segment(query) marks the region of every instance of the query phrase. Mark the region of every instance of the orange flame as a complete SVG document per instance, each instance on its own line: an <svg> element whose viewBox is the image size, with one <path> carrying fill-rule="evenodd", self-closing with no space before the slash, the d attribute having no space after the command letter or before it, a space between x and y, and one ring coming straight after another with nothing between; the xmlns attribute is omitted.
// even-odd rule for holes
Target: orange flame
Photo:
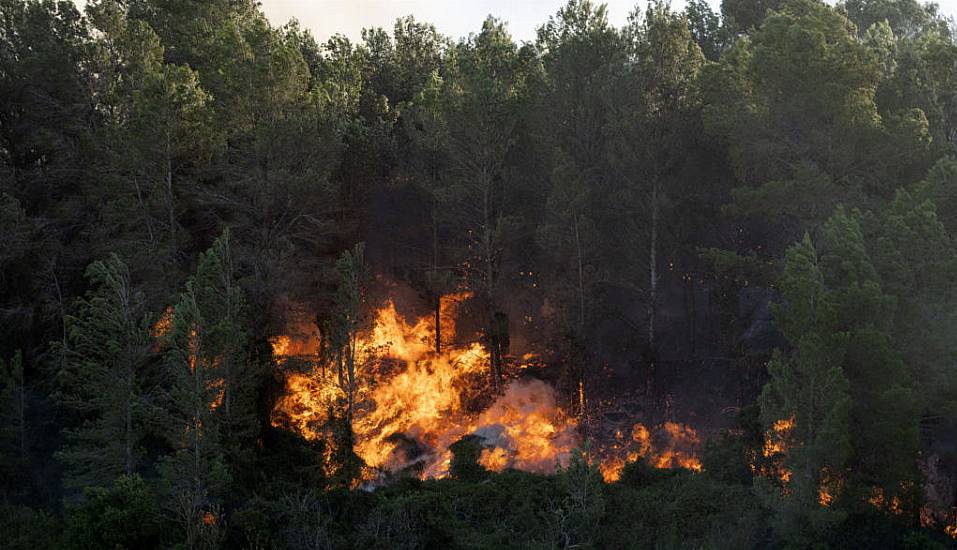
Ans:
<svg viewBox="0 0 957 550"><path fill-rule="evenodd" d="M151 328L150 333L153 338L162 338L168 333L172 326L173 307L170 305L165 308L164 312Z"/></svg>
<svg viewBox="0 0 957 550"><path fill-rule="evenodd" d="M659 469L669 469L682 468L694 471L701 471L702 467L696 452L701 443L696 432L692 427L674 422L666 422L652 431L640 423L635 424L631 431L631 440L625 444L620 443L601 452L604 457L599 466L601 472L606 482L618 481L626 463L643 459L650 465ZM621 439L620 432L617 436Z"/></svg>
<svg viewBox="0 0 957 550"><path fill-rule="evenodd" d="M461 347L446 346L436 355L434 318L429 314L410 324L399 313L391 300L377 310L373 328L360 336L358 357L365 358L359 381L353 423L356 452L368 466L391 473L410 467L418 468L422 478L447 476L451 455L447 448L462 437L473 433L484 438L486 447L480 462L493 471L509 467L546 472L565 462L578 441L575 423L558 408L553 389L541 381L513 381L493 404L480 414L470 409L475 397L484 393L489 371L489 355L478 342ZM307 373L290 373L287 378L285 395L276 402L271 419L272 425L292 429L308 439L320 438L329 411L340 405L345 396L333 371L319 363ZM468 294L454 294L442 299L441 327L443 343L454 340L456 307L468 298ZM272 341L274 354L282 361L292 356L294 338L283 334Z"/></svg>
<svg viewBox="0 0 957 550"><path fill-rule="evenodd" d="M787 485L791 478L791 472L783 464L783 457L789 452L791 433L795 426L795 419L793 415L786 419L778 419L764 435L762 454L766 459L771 459L770 465L763 467L758 472L758 467L754 464L750 465L753 473L777 479L783 485ZM819 490L819 501L823 506L825 502L830 503L832 497L828 494L821 495Z"/></svg>

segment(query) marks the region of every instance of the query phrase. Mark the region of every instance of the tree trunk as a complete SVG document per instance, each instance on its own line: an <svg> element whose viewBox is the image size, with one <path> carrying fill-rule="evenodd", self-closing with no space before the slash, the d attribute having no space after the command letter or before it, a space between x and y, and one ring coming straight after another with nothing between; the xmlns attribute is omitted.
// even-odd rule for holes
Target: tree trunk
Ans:
<svg viewBox="0 0 957 550"><path fill-rule="evenodd" d="M351 431L352 430L354 411L354 402L356 386L356 371L355 367L356 339L355 332L350 338L349 351L346 362L348 379L347 382L347 421Z"/></svg>
<svg viewBox="0 0 957 550"><path fill-rule="evenodd" d="M173 190L173 171L172 162L171 139L168 131L166 137L165 160L165 180L167 200L168 219L170 235L170 249L171 259L175 258L176 254L176 231L175 204Z"/></svg>
<svg viewBox="0 0 957 550"><path fill-rule="evenodd" d="M657 406L658 383L656 337L657 289L658 281L657 262L659 207L658 201L659 185L657 174L652 181L651 212L651 221L649 249L649 290L647 310L647 341L649 368L649 384L655 407Z"/></svg>
<svg viewBox="0 0 957 550"><path fill-rule="evenodd" d="M490 355L494 392L499 394L501 381L502 367L501 347L495 315L497 310L494 299L495 289L494 242L494 234L492 204L492 180L488 170L483 170L482 178L483 186L483 239L484 287L486 303L487 331L490 348Z"/></svg>
<svg viewBox="0 0 957 550"><path fill-rule="evenodd" d="M696 315L696 292L695 277L694 273L687 274L688 300L688 309L689 335L691 356L695 358L697 354L696 347L696 334L697 330Z"/></svg>
<svg viewBox="0 0 957 550"><path fill-rule="evenodd" d="M127 392L125 426L125 471L126 475L132 475L134 467L133 460L133 430L132 411L134 403L134 380L132 367L128 365L127 378Z"/></svg>
<svg viewBox="0 0 957 550"><path fill-rule="evenodd" d="M436 356L441 354L441 303L442 291L439 287L438 278L438 264L439 260L438 245L438 230L437 201L433 193L432 216L432 263L434 287L432 291L434 295L435 349Z"/></svg>
<svg viewBox="0 0 957 550"><path fill-rule="evenodd" d="M227 431L230 427L231 409L231 399L233 390L236 385L234 369L231 352L234 342L226 342L223 351L223 373L224 377L223 386L223 399L222 403L227 425L226 423ZM225 247L224 256L223 284L224 283L226 307L225 319L231 326L235 321L233 313L232 294L232 281L233 277L231 259L228 248L228 239Z"/></svg>
<svg viewBox="0 0 957 550"><path fill-rule="evenodd" d="M155 243L155 238L151 216L147 207L140 188L137 177L133 176L133 182L139 204L143 214L145 223L148 231L149 239L151 244Z"/></svg>
<svg viewBox="0 0 957 550"><path fill-rule="evenodd" d="M584 351L585 301L583 259L583 249L580 231L579 218L576 213L573 218L574 231L575 235L578 283L577 288L579 301L578 330L578 337ZM587 354L583 353L580 359L580 363L578 371L578 390L580 421L584 430L587 430L586 413L585 374L585 357Z"/></svg>
<svg viewBox="0 0 957 550"><path fill-rule="evenodd" d="M21 462L26 463L27 456L26 433L26 399L24 370L21 361L18 384L17 407L18 434L20 458Z"/></svg>
<svg viewBox="0 0 957 550"><path fill-rule="evenodd" d="M202 424L202 416L205 412L201 409L206 403L204 392L203 369L201 359L198 352L193 351L194 355L193 360L193 371L195 403L193 426L193 472L194 487L193 502L195 503L199 497L201 489L201 436L200 431Z"/></svg>

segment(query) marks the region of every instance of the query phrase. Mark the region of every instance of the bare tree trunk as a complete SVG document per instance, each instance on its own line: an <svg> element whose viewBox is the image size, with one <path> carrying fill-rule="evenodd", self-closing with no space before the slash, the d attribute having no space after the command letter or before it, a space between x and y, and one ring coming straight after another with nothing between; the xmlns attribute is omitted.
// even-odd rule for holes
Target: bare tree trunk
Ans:
<svg viewBox="0 0 957 550"><path fill-rule="evenodd" d="M226 342L223 351L223 373L224 377L223 386L223 407L227 423L227 430L230 426L232 392L236 384L232 359L231 348L234 342ZM234 318L232 299L232 280L233 278L231 256L229 255L228 242L224 252L225 256L224 261L223 279L226 301L226 319L229 324L234 323Z"/></svg>
<svg viewBox="0 0 957 550"><path fill-rule="evenodd" d="M176 257L176 231L175 204L173 190L173 173L172 162L171 139L168 131L166 137L165 160L165 180L167 200L168 219L170 235L170 243L171 259Z"/></svg>
<svg viewBox="0 0 957 550"><path fill-rule="evenodd" d="M125 425L125 471L126 475L132 475L134 467L133 458L133 431L132 410L134 402L134 380L132 366L128 365L126 380L127 386Z"/></svg>
<svg viewBox="0 0 957 550"><path fill-rule="evenodd" d="M438 228L437 201L433 193L432 202L432 246L433 250L432 261L433 277L436 282L438 279L438 264L439 260L438 245ZM436 355L441 354L441 302L442 292L437 282L432 290L434 294L435 350Z"/></svg>
<svg viewBox="0 0 957 550"><path fill-rule="evenodd" d="M139 204L144 216L144 220L148 230L149 240L151 244L155 242L155 238L151 216L146 205L138 182L138 178L134 176L133 181L134 186Z"/></svg>
<svg viewBox="0 0 957 550"><path fill-rule="evenodd" d="M657 409L658 379L658 373L656 341L657 288L658 284L657 258L658 238L659 208L658 198L659 186L657 173L652 181L651 212L651 221L649 249L649 291L647 309L647 340L649 367L649 384L654 404Z"/></svg>
<svg viewBox="0 0 957 550"><path fill-rule="evenodd" d="M354 407L356 384L356 370L355 366L356 360L355 353L356 355L357 337L355 329L349 336L350 340L348 353L346 362L348 379L347 382L347 397L348 401L347 406L347 421L351 431L352 428L354 413Z"/></svg>
<svg viewBox="0 0 957 550"><path fill-rule="evenodd" d="M20 457L21 462L26 462L27 456L26 433L26 399L24 371L21 360L20 370L20 374L18 382L17 403L18 438Z"/></svg>
<svg viewBox="0 0 957 550"><path fill-rule="evenodd" d="M583 248L581 239L578 216L577 214L573 217L576 245L577 270L578 280L579 314L578 325L580 337L584 334L585 318L584 273L583 268Z"/></svg>
<svg viewBox="0 0 957 550"><path fill-rule="evenodd" d="M501 381L501 365L502 361L500 339L495 317L496 307L494 298L495 290L494 252L494 232L492 210L492 184L491 177L487 170L483 170L482 178L483 186L483 252L485 297L486 301L488 334L493 381L493 390L499 394Z"/></svg>
<svg viewBox="0 0 957 550"><path fill-rule="evenodd" d="M581 341L581 344L584 349L585 305L584 280L583 257L583 248L581 239L579 218L577 212L573 217L573 221L575 237L578 281L579 314L578 317L578 337ZM582 357L580 363L578 371L578 391L580 418L583 429L587 430L586 413L585 372L585 364L584 357Z"/></svg>
<svg viewBox="0 0 957 550"><path fill-rule="evenodd" d="M696 308L696 292L695 277L694 273L687 274L688 288L688 305L689 329L689 334L691 353L692 357L697 356L696 343L696 336L697 328L696 317L697 313Z"/></svg>
<svg viewBox="0 0 957 550"><path fill-rule="evenodd" d="M204 384L202 370L202 362L198 352L194 350L193 365L193 369L195 404L193 424L193 469L194 491L192 498L194 504L199 499L199 495L201 491L201 437L200 430L202 426L202 419L203 412L202 408L205 404L204 393Z"/></svg>

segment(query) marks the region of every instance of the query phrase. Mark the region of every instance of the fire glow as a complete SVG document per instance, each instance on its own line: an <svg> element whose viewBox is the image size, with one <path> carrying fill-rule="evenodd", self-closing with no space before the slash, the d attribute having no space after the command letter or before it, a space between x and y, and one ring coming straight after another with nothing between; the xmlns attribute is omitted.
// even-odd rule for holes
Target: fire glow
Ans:
<svg viewBox="0 0 957 550"><path fill-rule="evenodd" d="M700 445L698 435L693 428L674 422L666 422L652 431L639 422L631 428L631 438L625 442L622 434L616 434L618 441L602 451L603 458L600 464L600 470L606 482L618 481L626 463L644 459L649 465L659 469L667 469L682 468L697 472L703 469L697 455L697 450Z"/></svg>
<svg viewBox="0 0 957 550"><path fill-rule="evenodd" d="M371 328L359 336L360 377L353 422L356 454L371 468L365 477L372 481L378 474L407 472L425 479L447 477L451 459L449 446L468 434L480 437L484 448L478 462L489 471L500 471L509 468L548 474L569 463L573 450L583 447L577 419L560 408L554 388L535 378L511 378L500 395L489 403L490 369L488 352L478 341L454 347L456 310L470 295L463 293L443 297L441 305L442 353L436 353L434 317L429 314L409 323L390 300L377 310ZM274 355L283 363L295 358L306 361L305 372L287 372L285 394L275 403L270 420L274 426L292 430L309 439L328 437L327 416L345 398L333 366L322 364L318 357L318 336L310 323L302 323L272 341ZM597 450L605 481L616 481L626 461L644 457L657 468L702 468L694 454L699 439L693 429L670 421L651 432L637 423L633 441Z"/></svg>
<svg viewBox="0 0 957 550"><path fill-rule="evenodd" d="M501 396L482 412L470 411L469 400L487 387L489 355L478 342L461 347L446 346L440 354L435 353L435 330L428 315L410 325L397 311L392 301L377 310L372 329L361 337L359 349L364 362L353 426L356 452L370 467L391 473L414 467L422 478L447 476L451 455L448 447L469 433L481 436L487 446L480 460L485 467L496 472L509 467L547 473L568 462L573 449L580 444L575 421L557 406L553 388L538 380L512 380ZM331 368L316 365L310 372L289 374L286 381L286 393L275 405L272 416L273 425L292 429L310 440L322 436L329 409L344 395ZM281 336L273 341L274 354L282 360L291 356L314 354L315 346L303 339ZM455 333L455 308L468 296L459 294L443 298L441 330L444 341L453 341Z"/></svg>

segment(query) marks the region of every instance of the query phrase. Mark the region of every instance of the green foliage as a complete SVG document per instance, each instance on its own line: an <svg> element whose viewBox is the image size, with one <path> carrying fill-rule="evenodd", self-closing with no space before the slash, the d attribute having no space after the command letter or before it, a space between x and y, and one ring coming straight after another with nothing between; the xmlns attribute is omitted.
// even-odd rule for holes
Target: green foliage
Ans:
<svg viewBox="0 0 957 550"><path fill-rule="evenodd" d="M557 523L556 527L558 539L563 547L577 547L588 548L601 547L598 543L600 532L597 524L605 514L604 484L597 465L589 461L586 451L573 451L569 465L558 473L558 488L565 497L554 511Z"/></svg>
<svg viewBox="0 0 957 550"><path fill-rule="evenodd" d="M791 472L786 491L761 479L770 506L776 510L774 528L778 536L799 547L814 545L816 539L843 519L841 512L818 505L818 492L829 476L841 475L848 464L851 448L849 419L852 405L848 387L848 379L842 367L848 337L836 316L834 300L826 290L818 256L808 235L788 250L784 270L779 283L783 305L775 309L775 321L795 350L789 357L778 352L768 365L770 379L760 398L763 422L767 431L773 432L775 421L793 419L794 426L785 436L788 449L782 465Z"/></svg>
<svg viewBox="0 0 957 550"><path fill-rule="evenodd" d="M55 516L45 511L37 510L24 506L2 503L0 507L0 526L3 530L4 547L13 550L50 550L63 548L62 533L62 522Z"/></svg>
<svg viewBox="0 0 957 550"><path fill-rule="evenodd" d="M957 40L940 9L911 0L724 0L720 16L703 0L690 0L680 13L655 0L616 30L602 4L571 0L541 26L533 43L517 44L502 21L490 17L465 39L443 36L430 24L403 17L390 29L365 29L355 44L339 34L321 44L298 22L274 27L254 0L89 0L83 17L73 1L0 0L0 358L0 428L3 547L496 548L608 548L935 547L943 532L914 527L927 494L915 460L938 458L956 423L957 171ZM709 402L742 406L738 420L706 444L703 473L693 475L628 464L619 483L605 485L581 455L555 476L487 472L477 464L482 448L467 438L453 446L452 479L419 482L415 465L374 490L349 491L364 474L352 427L357 387L374 372L357 348L358 333L367 327L372 271L387 281L426 292L429 303L461 287L475 294L465 313L485 337L497 385L512 367L511 350L536 347L564 406L579 413L583 436L601 437L593 409L637 381L631 365L728 363L730 385L692 394L702 434L723 421L701 413ZM267 424L284 377L268 375L269 338L282 332L291 310L319 314L325 358L334 360L346 398L326 415L328 439L308 441ZM686 371L676 368L633 395L652 417L688 410ZM766 431L794 416L787 452L763 454ZM753 340L788 341L769 359ZM172 303L169 332L150 324ZM774 334L764 312L774 293ZM788 483L763 474L790 470ZM820 505L822 487L834 499Z"/></svg>
<svg viewBox="0 0 957 550"><path fill-rule="evenodd" d="M66 548L79 550L112 549L137 549L158 547L164 535L164 524L156 496L139 475L119 477L113 486L88 488L85 492L86 501L82 504L70 507L67 512Z"/></svg>
<svg viewBox="0 0 957 550"><path fill-rule="evenodd" d="M478 463L483 448L481 444L482 440L479 436L467 435L449 447L452 457L449 468L449 474L452 479L473 482L478 481L486 477L488 472Z"/></svg>
<svg viewBox="0 0 957 550"><path fill-rule="evenodd" d="M64 357L63 366L58 375L60 402L79 417L77 425L66 431L68 444L58 455L68 468L68 484L76 488L107 485L121 475L129 476L140 470L140 463L144 450L143 441L155 421L157 391L148 384L146 371L150 366L154 346L150 331L150 319L144 309L144 295L133 285L128 266L114 254L108 260L95 262L89 266L86 274L93 288L76 303L76 313L66 318L67 340L61 351Z"/></svg>
<svg viewBox="0 0 957 550"><path fill-rule="evenodd" d="M226 493L231 479L227 459L234 464L239 463L249 448L248 441L258 432L254 395L255 366L246 353L246 309L243 290L236 284L227 229L200 258L195 275L191 277L173 310L172 327L167 338L166 362L171 380L168 402L167 438L174 452L161 463L167 505L175 512L182 527L187 545L214 545L222 535L221 500Z"/></svg>

